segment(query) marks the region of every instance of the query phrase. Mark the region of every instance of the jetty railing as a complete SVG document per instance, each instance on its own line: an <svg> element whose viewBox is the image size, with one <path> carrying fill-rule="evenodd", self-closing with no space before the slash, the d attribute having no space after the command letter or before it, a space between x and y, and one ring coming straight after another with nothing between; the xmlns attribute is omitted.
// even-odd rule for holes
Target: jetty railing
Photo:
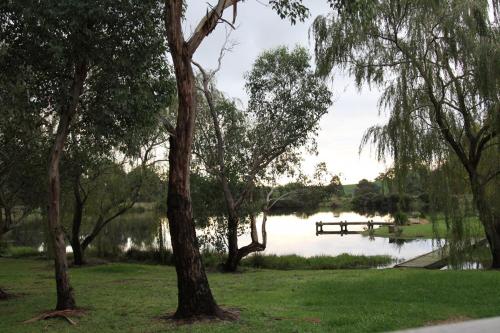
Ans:
<svg viewBox="0 0 500 333"><path fill-rule="evenodd" d="M394 223L384 222L375 222L372 220L364 222L349 222L345 221L335 222L316 222L316 235L327 234L338 234L342 235L353 234L358 234L363 231L349 231L347 226L367 226L368 231L372 231L374 228L374 226L390 226L394 227L395 225ZM323 229L324 226L340 226L340 231L332 231Z"/></svg>

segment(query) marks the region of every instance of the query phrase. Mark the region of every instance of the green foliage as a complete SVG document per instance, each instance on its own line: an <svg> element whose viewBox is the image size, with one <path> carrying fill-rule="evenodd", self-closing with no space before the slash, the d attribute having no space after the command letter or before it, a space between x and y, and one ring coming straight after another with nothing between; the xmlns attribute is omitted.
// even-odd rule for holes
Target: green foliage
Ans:
<svg viewBox="0 0 500 333"><path fill-rule="evenodd" d="M72 99L75 70L85 68L86 75L82 94L78 97L76 113L72 120L60 168L64 196L63 209L66 220L70 220L73 203L76 199L73 194L79 192L91 220L108 219L103 212L114 214L138 199L138 187L149 180L152 172L143 168L126 174L122 167L116 167L117 160L123 156L131 162L129 169L133 169L140 158L145 162L150 162L147 157L153 146L165 140L162 120L175 92L175 86L167 60L162 2L156 0L140 1L40 1L8 1L0 6L0 67L7 70L0 72L0 141L8 137L17 139L15 144L6 145L10 151L19 150L6 177L10 183L0 182L0 190L12 192L21 186L16 203L32 207L43 207L46 183L40 179L45 179L47 156L61 115ZM0 165L9 155L2 151ZM36 200L26 197L24 191L33 195ZM7 131L3 124L10 126Z"/></svg>
<svg viewBox="0 0 500 333"><path fill-rule="evenodd" d="M229 100L212 86L211 90L215 100L216 113L220 119L222 136L224 140L224 160L229 178L233 181L253 181L257 177L268 177L292 171L292 167L299 162L300 149L307 145L313 148L315 144L314 139L318 129L320 119L326 112L331 103L331 95L326 85L310 68L310 58L305 49L300 47L290 51L285 46L262 53L256 60L252 69L246 76L246 89L249 96L248 110L239 110L234 102ZM218 164L216 139L212 121L205 100L200 98L205 103L199 103L200 110L198 114L198 130L194 150L199 161L209 173L214 174Z"/></svg>
<svg viewBox="0 0 500 333"><path fill-rule="evenodd" d="M309 16L309 12L308 8L302 5L302 0L270 0L269 3L273 9L277 12L281 19L288 18L293 25L298 21L303 21Z"/></svg>
<svg viewBox="0 0 500 333"><path fill-rule="evenodd" d="M397 212L393 214L394 222L395 224L400 226L402 225L406 225L408 222L408 215L403 212L399 211L397 211Z"/></svg>
<svg viewBox="0 0 500 333"><path fill-rule="evenodd" d="M9 258L19 258L36 257L40 257L41 253L36 249L31 247L21 246L8 246L0 250L0 256L6 257Z"/></svg>
<svg viewBox="0 0 500 333"><path fill-rule="evenodd" d="M205 96L198 99L197 133L194 144L194 168L198 175L194 177L194 195L203 200L195 206L195 218L214 230L208 235L218 250L224 249L228 210L234 210L233 214L243 220L248 218L249 213L261 210L266 195L257 191L252 191L256 183L263 182L273 183L278 176L293 173L300 160L304 147L314 148L320 119L326 112L331 103L331 95L325 83L311 69L309 56L306 50L300 47L290 50L284 46L262 53L256 60L252 69L246 76L246 89L249 96L248 109L244 111L238 108L235 102L230 100L217 90L213 81L213 73L202 72ZM229 195L235 203L234 207L220 206ZM229 193L224 194L223 185L227 181ZM240 233L243 229L244 223L240 223ZM215 186L207 185L215 182L220 184Z"/></svg>
<svg viewBox="0 0 500 333"><path fill-rule="evenodd" d="M428 239L451 239L453 236L449 227L448 227L444 216L436 217L434 223L413 224L398 227L401 234L397 235L390 233L387 227L376 228L373 233L373 236L380 237L385 237L405 239L425 238ZM476 216L468 219L469 226L468 230L470 230L469 236L477 239L484 236L484 228ZM368 231L364 234L368 237Z"/></svg>
<svg viewBox="0 0 500 333"><path fill-rule="evenodd" d="M279 256L273 255L267 255L255 254L243 260L242 267L249 267L266 269L289 270L299 270L310 269L317 270L340 269L358 269L375 268L390 265L395 260L388 256L358 256L345 253L337 256L318 256L307 258L294 255Z"/></svg>
<svg viewBox="0 0 500 333"><path fill-rule="evenodd" d="M271 207L271 211L312 211L317 209L323 203L330 205L333 197L337 197L343 194L343 186L335 181L327 185L308 185L298 182L289 183L285 185L275 187L272 197L281 198Z"/></svg>
<svg viewBox="0 0 500 333"><path fill-rule="evenodd" d="M371 182L363 178L354 188L351 203L353 209L358 212L366 214L373 214L378 213L380 214L395 213L401 209L409 212L413 198L406 194L389 193L387 194L382 193L382 183L378 182Z"/></svg>

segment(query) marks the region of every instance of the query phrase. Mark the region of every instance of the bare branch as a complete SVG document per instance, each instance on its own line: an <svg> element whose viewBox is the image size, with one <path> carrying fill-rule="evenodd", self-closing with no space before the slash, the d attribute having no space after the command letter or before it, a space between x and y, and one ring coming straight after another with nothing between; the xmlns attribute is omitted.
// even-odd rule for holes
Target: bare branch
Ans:
<svg viewBox="0 0 500 333"><path fill-rule="evenodd" d="M188 48L190 55L193 55L205 37L209 35L215 28L220 21L228 22L222 19L222 16L225 9L231 6L236 6L240 0L219 0L218 2L200 21L192 36L191 36L187 42ZM236 16L236 10L233 10L233 23L235 20Z"/></svg>

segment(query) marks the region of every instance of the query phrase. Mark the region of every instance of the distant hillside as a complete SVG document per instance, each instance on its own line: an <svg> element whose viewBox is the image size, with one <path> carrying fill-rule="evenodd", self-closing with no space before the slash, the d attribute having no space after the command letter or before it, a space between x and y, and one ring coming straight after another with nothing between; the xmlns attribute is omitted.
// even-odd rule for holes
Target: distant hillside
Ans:
<svg viewBox="0 0 500 333"><path fill-rule="evenodd" d="M346 184L348 185L343 185L344 192L346 196L348 196L352 195L357 184Z"/></svg>
<svg viewBox="0 0 500 333"><path fill-rule="evenodd" d="M357 184L345 184L347 185L343 185L344 192L346 196L352 195L354 191L355 187L356 189ZM375 181L375 185L376 183L380 188L383 185L381 181Z"/></svg>

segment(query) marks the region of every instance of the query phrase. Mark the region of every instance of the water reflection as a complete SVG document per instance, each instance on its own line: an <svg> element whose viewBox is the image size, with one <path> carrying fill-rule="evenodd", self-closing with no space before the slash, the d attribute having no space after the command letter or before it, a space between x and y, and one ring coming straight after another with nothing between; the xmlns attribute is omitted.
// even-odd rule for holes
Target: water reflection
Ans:
<svg viewBox="0 0 500 333"><path fill-rule="evenodd" d="M344 253L359 255L388 255L396 258L400 261L414 257L433 250L440 244L435 241L422 239L412 240L396 240L388 238L368 237L359 234L342 236L338 235L315 235L315 223L321 221L325 222L354 221L361 222L369 219L378 222L390 222L390 216L374 216L366 217L354 212L318 212L313 214L293 214L273 215L268 217L267 225L268 245L264 253L281 255L288 254L295 254L307 257L322 255L338 255ZM166 248L170 248L170 238L166 218L150 213L141 214L127 214L107 226L91 246L90 250L99 256L115 255L132 248L143 250L157 248L161 242ZM14 244L38 248L42 246L45 240L42 221L33 221L14 231L10 237ZM239 238L241 247L250 241L250 236L246 234ZM354 231L364 231L362 226L349 226ZM205 230L197 230L199 235Z"/></svg>
<svg viewBox="0 0 500 333"><path fill-rule="evenodd" d="M338 222L342 221L355 222L363 222L369 219L378 222L390 222L390 215L366 217L354 212L320 212L315 214L302 217L293 214L287 215L269 216L267 224L268 245L264 253L281 255L290 254L296 254L307 257L322 255L338 255L344 253L359 255L389 255L401 260L411 258L433 250L441 244L436 241L420 239L397 242L388 238L368 237L359 234L340 236L342 235L315 235L315 223L320 221L325 222ZM249 235L244 235L239 239L242 245L250 241ZM348 226L353 231L364 231L363 226Z"/></svg>

